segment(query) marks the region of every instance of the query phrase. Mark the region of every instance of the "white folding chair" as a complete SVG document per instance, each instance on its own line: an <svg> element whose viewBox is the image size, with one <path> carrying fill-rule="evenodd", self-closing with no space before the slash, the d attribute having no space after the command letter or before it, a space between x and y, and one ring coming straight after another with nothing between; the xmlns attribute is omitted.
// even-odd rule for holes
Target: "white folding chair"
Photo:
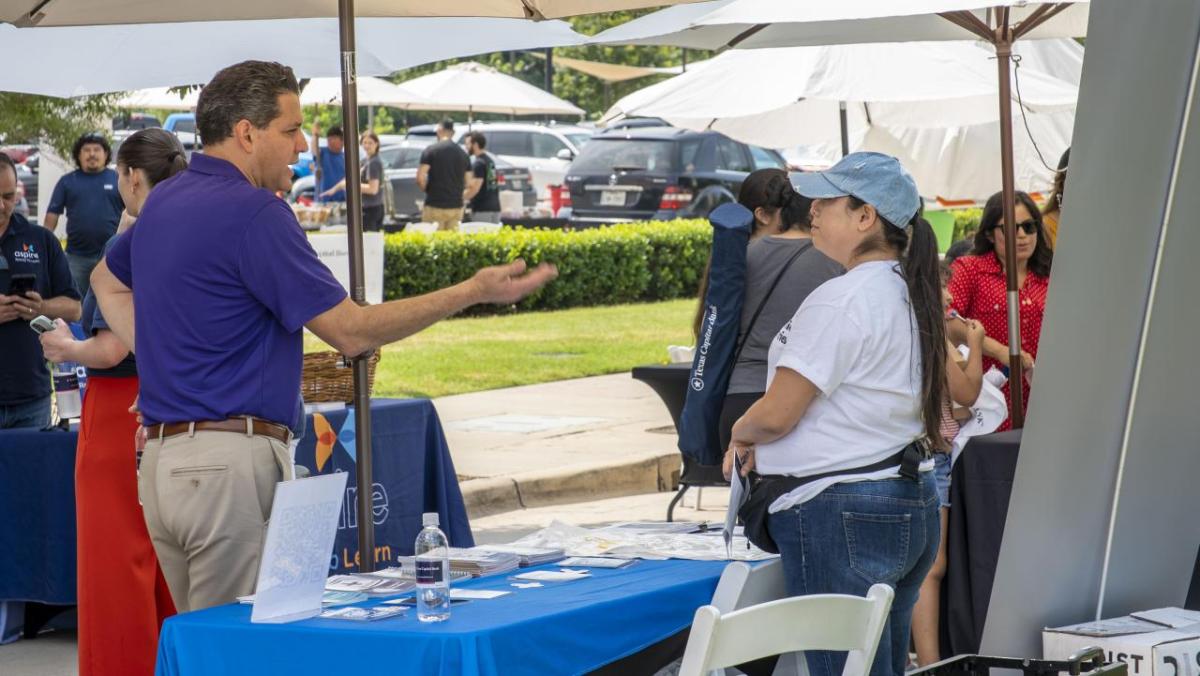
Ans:
<svg viewBox="0 0 1200 676"><path fill-rule="evenodd" d="M488 222L473 222L463 222L459 224L458 232L466 234L486 234L498 232L501 228L501 224Z"/></svg>
<svg viewBox="0 0 1200 676"><path fill-rule="evenodd" d="M869 673L893 598L893 590L886 585L878 584L871 587L866 598L829 594L787 598L724 613L715 606L704 606L696 611L679 676L702 676L715 669L720 669L767 656L810 650L848 651L849 655L842 676L864 676Z"/></svg>
<svg viewBox="0 0 1200 676"><path fill-rule="evenodd" d="M424 234L431 234L437 232L438 227L436 223L420 222L414 222L406 225L403 232L408 232Z"/></svg>
<svg viewBox="0 0 1200 676"><path fill-rule="evenodd" d="M777 558L751 565L745 562L734 562L726 565L710 603L723 614L744 608L788 597L781 558ZM802 652L780 655L772 676L804 676L807 672ZM735 676L744 673L734 668L723 669L724 676Z"/></svg>

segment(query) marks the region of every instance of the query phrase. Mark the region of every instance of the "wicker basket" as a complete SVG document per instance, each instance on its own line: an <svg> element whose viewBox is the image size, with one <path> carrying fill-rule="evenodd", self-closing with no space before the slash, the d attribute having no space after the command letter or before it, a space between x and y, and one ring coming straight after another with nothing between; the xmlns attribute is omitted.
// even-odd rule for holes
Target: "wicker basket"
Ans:
<svg viewBox="0 0 1200 676"><path fill-rule="evenodd" d="M353 370L348 360L344 360L341 354L333 351L324 351L304 354L303 359L301 392L306 403L325 402L341 402L352 403L354 394ZM381 353L377 350L371 356L368 363L368 395L373 391L376 369Z"/></svg>

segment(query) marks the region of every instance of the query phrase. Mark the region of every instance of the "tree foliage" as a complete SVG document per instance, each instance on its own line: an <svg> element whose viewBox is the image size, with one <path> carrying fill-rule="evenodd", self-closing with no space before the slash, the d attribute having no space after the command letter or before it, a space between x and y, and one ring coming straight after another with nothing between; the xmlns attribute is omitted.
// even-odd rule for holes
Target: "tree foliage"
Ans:
<svg viewBox="0 0 1200 676"><path fill-rule="evenodd" d="M0 136L6 144L46 142L62 157L69 157L71 147L78 137L84 133L107 128L109 119L115 110L114 104L121 94L110 94L69 99L5 92L0 92Z"/></svg>

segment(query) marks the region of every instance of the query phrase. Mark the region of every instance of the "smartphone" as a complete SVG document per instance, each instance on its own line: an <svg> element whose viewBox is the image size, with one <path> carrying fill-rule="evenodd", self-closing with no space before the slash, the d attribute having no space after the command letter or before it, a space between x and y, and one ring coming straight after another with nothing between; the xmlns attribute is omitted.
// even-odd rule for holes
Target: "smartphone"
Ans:
<svg viewBox="0 0 1200 676"><path fill-rule="evenodd" d="M30 328L39 335L54 330L55 326L54 321L43 315L39 315L39 316L30 321Z"/></svg>
<svg viewBox="0 0 1200 676"><path fill-rule="evenodd" d="M25 297L26 292L36 290L36 283L37 279L36 275L28 273L22 274L13 274L10 279L9 295L16 296Z"/></svg>

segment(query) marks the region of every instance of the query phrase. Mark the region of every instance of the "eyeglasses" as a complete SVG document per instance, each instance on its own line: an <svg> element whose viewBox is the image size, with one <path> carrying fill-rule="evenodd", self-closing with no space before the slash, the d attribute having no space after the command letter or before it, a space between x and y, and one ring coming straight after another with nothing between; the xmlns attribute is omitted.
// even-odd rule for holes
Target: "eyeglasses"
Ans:
<svg viewBox="0 0 1200 676"><path fill-rule="evenodd" d="M1034 235L1037 231L1037 222L1031 219L1018 224L1019 229L1023 230L1026 235ZM993 229L1003 229L1003 223L998 223L993 226Z"/></svg>

